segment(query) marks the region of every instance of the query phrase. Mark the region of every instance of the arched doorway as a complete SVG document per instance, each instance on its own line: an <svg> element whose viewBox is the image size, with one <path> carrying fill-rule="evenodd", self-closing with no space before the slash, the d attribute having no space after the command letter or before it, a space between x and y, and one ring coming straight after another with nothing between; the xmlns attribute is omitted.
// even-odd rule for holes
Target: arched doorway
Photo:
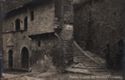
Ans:
<svg viewBox="0 0 125 80"><path fill-rule="evenodd" d="M13 51L11 50L9 50L8 55L8 66L11 70L13 67Z"/></svg>
<svg viewBox="0 0 125 80"><path fill-rule="evenodd" d="M29 52L27 48L25 47L24 47L21 52L21 64L22 68L28 68L29 66Z"/></svg>

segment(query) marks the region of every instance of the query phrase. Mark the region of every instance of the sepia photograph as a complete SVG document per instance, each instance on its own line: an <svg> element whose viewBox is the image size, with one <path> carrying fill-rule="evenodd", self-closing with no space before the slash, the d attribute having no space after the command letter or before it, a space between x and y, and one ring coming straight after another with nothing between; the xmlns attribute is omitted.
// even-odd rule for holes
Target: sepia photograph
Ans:
<svg viewBox="0 0 125 80"><path fill-rule="evenodd" d="M0 80L125 80L125 0L0 0Z"/></svg>

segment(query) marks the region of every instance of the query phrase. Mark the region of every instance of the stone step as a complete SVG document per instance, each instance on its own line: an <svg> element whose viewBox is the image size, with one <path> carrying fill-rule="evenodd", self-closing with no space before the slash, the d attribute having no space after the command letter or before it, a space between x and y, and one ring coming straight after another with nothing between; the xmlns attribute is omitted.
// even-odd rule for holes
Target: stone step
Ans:
<svg viewBox="0 0 125 80"><path fill-rule="evenodd" d="M101 63L99 64L98 64L88 58L84 56L77 56L73 58L75 59L74 60L75 62L84 64L86 67L92 66L95 67L93 66L100 67L106 65Z"/></svg>
<svg viewBox="0 0 125 80"><path fill-rule="evenodd" d="M77 73L81 73L78 71L87 70L88 70L90 74L96 75L97 74L101 75L110 74L105 68L104 66L88 66L88 67L81 63L74 65L71 66L72 70L74 70L72 69L78 70ZM70 72L71 72L71 71L70 70Z"/></svg>
<svg viewBox="0 0 125 80"><path fill-rule="evenodd" d="M90 67L86 68L88 67L83 68L79 67L74 67L72 68L84 69L88 69L89 71L96 72L106 72L108 71L104 68L102 68L100 67L101 68L95 67Z"/></svg>

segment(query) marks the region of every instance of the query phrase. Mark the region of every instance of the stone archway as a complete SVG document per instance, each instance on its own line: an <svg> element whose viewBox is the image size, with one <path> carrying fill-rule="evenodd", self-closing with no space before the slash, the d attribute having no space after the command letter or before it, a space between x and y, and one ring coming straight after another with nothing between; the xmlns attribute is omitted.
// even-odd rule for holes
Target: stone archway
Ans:
<svg viewBox="0 0 125 80"><path fill-rule="evenodd" d="M22 47L21 56L21 67L24 68L28 68L29 66L29 52L27 48L25 46L23 49Z"/></svg>
<svg viewBox="0 0 125 80"><path fill-rule="evenodd" d="M12 69L13 67L13 51L11 50L9 50L8 55L8 65L9 69Z"/></svg>

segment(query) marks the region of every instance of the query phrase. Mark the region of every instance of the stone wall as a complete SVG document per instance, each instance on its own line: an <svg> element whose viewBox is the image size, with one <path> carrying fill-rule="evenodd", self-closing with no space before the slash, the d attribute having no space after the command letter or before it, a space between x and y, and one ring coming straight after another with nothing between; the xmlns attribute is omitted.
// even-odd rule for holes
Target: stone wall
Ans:
<svg viewBox="0 0 125 80"><path fill-rule="evenodd" d="M30 61L32 66L30 67L34 68L32 69L36 71L36 70L41 72L49 70L53 65L54 65L52 61L54 53L54 49L55 51L56 49L55 45L56 47L59 43L59 40L53 35L48 37L44 37L40 36L43 38L39 39L41 40L35 39L32 40L32 44L31 47L32 45L31 49L32 55ZM40 43L37 42L41 41L40 42ZM38 68L40 69L37 69Z"/></svg>
<svg viewBox="0 0 125 80"><path fill-rule="evenodd" d="M44 58L44 54L45 55L49 56L53 54L52 50L55 49L56 44L57 46L58 40L53 34L51 37L50 35L48 39L48 37L44 37L44 39L39 39L41 40L37 39L33 39L32 41L31 50L32 51L31 62L32 64L36 63L37 60L44 59L43 56ZM40 43L37 42L40 41ZM42 36L41 35L41 37L42 37Z"/></svg>
<svg viewBox="0 0 125 80"><path fill-rule="evenodd" d="M92 51L93 52L98 54L103 57L104 57L106 53L105 50L107 47L107 45L110 45L110 52L112 55L112 56L120 53L119 50L119 46L118 48L119 42L120 40L124 39L124 34L125 30L124 25L124 19L122 18L124 15L124 9L123 4L124 6L124 1L114 0L88 0L88 3L87 1L83 3L76 5L74 5L75 18L74 21L74 33L75 39L83 49Z"/></svg>
<svg viewBox="0 0 125 80"><path fill-rule="evenodd" d="M29 21L29 32L28 30L29 34L39 34L49 32L53 32L54 30L54 20L55 14L54 9L55 11L54 6L54 4L52 3L50 4L49 4L39 7L33 8L28 11L29 17L28 15ZM31 21L30 16L30 12L33 11L34 11L34 20Z"/></svg>
<svg viewBox="0 0 125 80"><path fill-rule="evenodd" d="M72 0L55 0L55 14L56 20L58 24L57 23L58 26L57 27L61 28L66 24L72 24L73 22L73 13L74 15L73 11L73 7Z"/></svg>

